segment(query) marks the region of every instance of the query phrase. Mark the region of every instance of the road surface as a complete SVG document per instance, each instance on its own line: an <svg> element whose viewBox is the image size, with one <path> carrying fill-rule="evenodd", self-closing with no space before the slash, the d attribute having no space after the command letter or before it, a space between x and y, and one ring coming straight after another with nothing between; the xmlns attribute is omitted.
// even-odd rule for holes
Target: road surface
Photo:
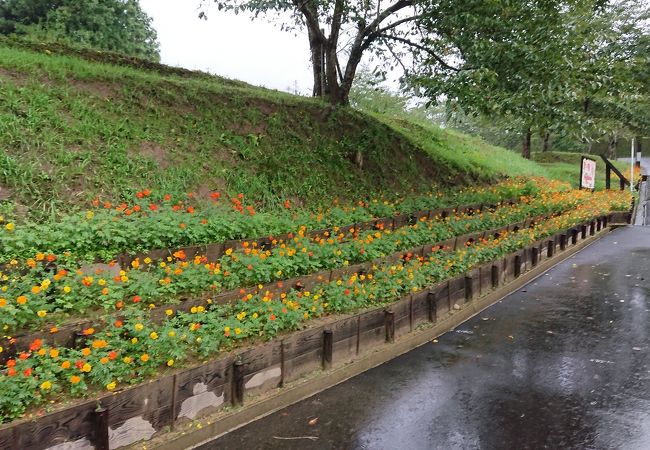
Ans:
<svg viewBox="0 0 650 450"><path fill-rule="evenodd" d="M574 449L650 449L650 227L626 227L613 232L451 332L426 345L330 389L204 445L200 449Z"/></svg>

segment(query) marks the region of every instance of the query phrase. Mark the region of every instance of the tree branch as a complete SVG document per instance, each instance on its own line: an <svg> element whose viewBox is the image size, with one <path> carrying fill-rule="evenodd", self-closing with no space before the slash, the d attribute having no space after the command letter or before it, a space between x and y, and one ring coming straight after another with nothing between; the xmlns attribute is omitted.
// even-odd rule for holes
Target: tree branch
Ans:
<svg viewBox="0 0 650 450"><path fill-rule="evenodd" d="M314 11L312 7L310 7L310 0L293 0L293 3L296 8L304 17L308 27L312 30L314 37L318 39L321 43L325 43L328 40L320 28L317 11Z"/></svg>
<svg viewBox="0 0 650 450"><path fill-rule="evenodd" d="M453 71L458 72L465 70L471 70L470 68L456 67L452 66L447 63L430 49L422 45L401 37L388 34L381 34L377 36L379 37L396 41L425 52L438 62L443 67Z"/></svg>
<svg viewBox="0 0 650 450"><path fill-rule="evenodd" d="M398 0L398 1L377 15L375 19L362 30L360 31L359 36L359 40L363 39L366 36L377 28L386 18L395 13L405 8L413 5L412 0Z"/></svg>

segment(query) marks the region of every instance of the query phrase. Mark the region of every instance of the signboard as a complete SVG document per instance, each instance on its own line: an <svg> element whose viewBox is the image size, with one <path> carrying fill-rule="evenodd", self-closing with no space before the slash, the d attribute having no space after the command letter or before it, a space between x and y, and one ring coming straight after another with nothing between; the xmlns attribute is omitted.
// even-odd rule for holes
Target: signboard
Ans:
<svg viewBox="0 0 650 450"><path fill-rule="evenodd" d="M595 189L596 165L596 161L588 157L582 156L581 161L580 184L580 189L588 189L592 190Z"/></svg>

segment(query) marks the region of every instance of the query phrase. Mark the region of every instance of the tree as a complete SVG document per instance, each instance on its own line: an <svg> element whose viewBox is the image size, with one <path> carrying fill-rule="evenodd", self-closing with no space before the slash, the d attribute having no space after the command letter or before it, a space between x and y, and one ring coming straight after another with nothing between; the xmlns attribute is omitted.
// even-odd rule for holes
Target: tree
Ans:
<svg viewBox="0 0 650 450"><path fill-rule="evenodd" d="M34 39L43 40L52 40L80 46L113 51L157 61L159 60L159 47L156 33L151 24L151 19L141 8L137 0L0 0L0 34L21 34Z"/></svg>
<svg viewBox="0 0 650 450"><path fill-rule="evenodd" d="M432 99L444 98L450 110L473 116L481 116L504 124L509 131L520 130L522 154L529 158L533 133L539 133L545 149L551 134L561 137L568 135L590 147L595 137L624 133L633 128L640 130L649 117L642 107L643 91L647 99L648 87L643 88L642 74L647 72L648 52L642 50L643 24L648 19L647 9L640 0L578 0L556 1L530 0L518 2L484 2L477 0L471 9L462 10L452 7L436 18L437 23L424 25L429 29L447 29L449 51L456 51L457 69L453 70L435 58L429 58L428 64L420 64L419 70L411 75L411 82Z"/></svg>
<svg viewBox="0 0 650 450"><path fill-rule="evenodd" d="M326 98L333 104L348 104L350 91L363 56L370 54L389 65L376 67L377 73L398 67L406 73L421 62L432 59L442 66L452 70L463 70L454 66L455 52L445 53L449 43L447 26L451 21L437 21L447 10L462 11L473 6L479 0L393 0L387 4L379 0L368 0L353 2L342 0L213 0L219 10L251 13L255 19L265 15L270 20L277 19L285 30L306 30L310 47L314 81L313 96ZM510 3L510 0L497 0L493 9L498 10L502 3ZM198 17L207 18L206 5ZM547 0L553 4L557 0Z"/></svg>

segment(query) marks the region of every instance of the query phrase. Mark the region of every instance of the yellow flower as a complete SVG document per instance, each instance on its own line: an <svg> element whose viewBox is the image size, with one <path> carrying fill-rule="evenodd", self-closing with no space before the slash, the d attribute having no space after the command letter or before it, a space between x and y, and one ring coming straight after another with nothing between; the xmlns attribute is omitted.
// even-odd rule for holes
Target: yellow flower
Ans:
<svg viewBox="0 0 650 450"><path fill-rule="evenodd" d="M131 357L125 356L126 357L122 357L124 358L122 359L125 364L129 364L133 361Z"/></svg>
<svg viewBox="0 0 650 450"><path fill-rule="evenodd" d="M41 389L43 390L47 390L51 389L52 385L53 384L49 381L44 381L40 386Z"/></svg>
<svg viewBox="0 0 650 450"><path fill-rule="evenodd" d="M152 260L150 257L147 257L144 259L144 263L149 264L153 261Z"/></svg>
<svg viewBox="0 0 650 450"><path fill-rule="evenodd" d="M158 339L158 334L155 332L151 332L149 336L150 336L150 338L154 340Z"/></svg>
<svg viewBox="0 0 650 450"><path fill-rule="evenodd" d="M88 363L86 363L82 366L81 370L82 372L86 372L86 373L91 371L92 370L92 366Z"/></svg>
<svg viewBox="0 0 650 450"><path fill-rule="evenodd" d="M15 227L13 223L10 222L5 225L5 229L10 232L14 230Z"/></svg>
<svg viewBox="0 0 650 450"><path fill-rule="evenodd" d="M89 210L89 211L86 212L86 217L89 221L90 220L94 217L94 212Z"/></svg>
<svg viewBox="0 0 650 450"><path fill-rule="evenodd" d="M172 309L167 309L165 312L167 316L170 316L174 314L172 313L174 313Z"/></svg>
<svg viewBox="0 0 650 450"><path fill-rule="evenodd" d="M131 340L132 345L133 344L136 344L138 341L137 337L133 337Z"/></svg>
<svg viewBox="0 0 650 450"><path fill-rule="evenodd" d="M134 328L135 328L136 331L140 331L144 328L143 324L139 323L137 323Z"/></svg>
<svg viewBox="0 0 650 450"><path fill-rule="evenodd" d="M114 381L109 383L106 386L107 390L111 391L115 389L116 385L116 381L115 383Z"/></svg>
<svg viewBox="0 0 650 450"><path fill-rule="evenodd" d="M172 367L174 365L174 361L173 359L169 359L166 364L167 364L168 367Z"/></svg>
<svg viewBox="0 0 650 450"><path fill-rule="evenodd" d="M63 286L65 287L63 289L64 293L68 293L71 292L71 287L67 286Z"/></svg>
<svg viewBox="0 0 650 450"><path fill-rule="evenodd" d="M104 286L106 283L107 282L103 279L99 279L98 282L98 283L100 286Z"/></svg>
<svg viewBox="0 0 650 450"><path fill-rule="evenodd" d="M241 333L241 329L239 328L235 328L235 334L238 335Z"/></svg>
<svg viewBox="0 0 650 450"><path fill-rule="evenodd" d="M227 255L231 255L233 251L232 248L230 248L226 250L225 253Z"/></svg>
<svg viewBox="0 0 650 450"><path fill-rule="evenodd" d="M41 310L37 311L37 313L38 317L42 318L46 316L47 314L48 313L44 310Z"/></svg>
<svg viewBox="0 0 650 450"><path fill-rule="evenodd" d="M175 337L176 335L175 331L169 331L168 334L169 337Z"/></svg>

